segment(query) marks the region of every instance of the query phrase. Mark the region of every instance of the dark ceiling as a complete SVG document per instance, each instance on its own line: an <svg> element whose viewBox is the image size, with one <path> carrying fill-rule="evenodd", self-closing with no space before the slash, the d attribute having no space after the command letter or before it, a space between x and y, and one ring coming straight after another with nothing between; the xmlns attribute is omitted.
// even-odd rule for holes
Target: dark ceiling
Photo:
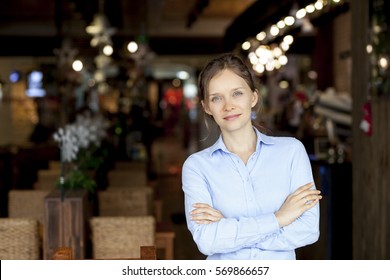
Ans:
<svg viewBox="0 0 390 280"><path fill-rule="evenodd" d="M3 0L0 12L0 56L7 56L52 55L53 49L59 47L64 36L68 36L72 38L74 46L84 52L92 51L89 43L91 36L85 32L85 27L92 22L95 14L102 13L106 16L111 26L116 28L117 32L113 36L114 47L120 48L131 39L141 35L146 38L151 49L158 55L169 55L173 54L182 55L217 53L224 51L223 38L226 27L256 0L114 0L42 0L38 1L26 0Z"/></svg>
<svg viewBox="0 0 390 280"><path fill-rule="evenodd" d="M275 0L271 1L251 0L114 0L42 0L38 1L28 0L3 0L0 12L0 56L53 56L53 49L60 47L64 36L71 37L74 47L78 49L80 54L87 54L97 52L90 45L91 36L85 32L85 27L91 23L95 14L104 12L111 26L116 28L116 32L112 38L115 48L122 48L130 39L142 37L147 40L149 46L156 55L195 55L214 54L232 50L239 43L249 37L254 36L271 22L275 22L288 14L294 4L302 7L314 1L310 0ZM308 52L312 46L313 40L309 37L302 37L300 41L296 42L291 52ZM317 19L316 24L320 24L322 19Z"/></svg>

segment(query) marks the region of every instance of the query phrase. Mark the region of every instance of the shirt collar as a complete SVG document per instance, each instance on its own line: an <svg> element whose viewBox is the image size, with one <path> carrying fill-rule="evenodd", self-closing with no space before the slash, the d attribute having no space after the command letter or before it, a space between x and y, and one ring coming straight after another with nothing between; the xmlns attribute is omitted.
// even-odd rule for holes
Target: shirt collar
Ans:
<svg viewBox="0 0 390 280"><path fill-rule="evenodd" d="M274 144L274 140L272 139L273 138L262 133L255 127L253 127L256 133L257 137L257 145L256 150L258 151L260 147L260 144L263 143L267 145L271 145ZM215 151L216 152L217 150L221 150L227 153L230 153L227 149L224 143L222 138L222 134L221 133L217 141L211 146L209 150L210 154L211 157Z"/></svg>

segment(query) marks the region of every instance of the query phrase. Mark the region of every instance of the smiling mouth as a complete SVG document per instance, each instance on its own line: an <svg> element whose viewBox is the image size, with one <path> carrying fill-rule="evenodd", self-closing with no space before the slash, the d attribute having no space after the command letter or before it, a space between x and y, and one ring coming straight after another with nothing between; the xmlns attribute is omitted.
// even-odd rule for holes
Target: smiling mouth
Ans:
<svg viewBox="0 0 390 280"><path fill-rule="evenodd" d="M236 114L234 115L230 115L223 118L223 119L228 121L233 120L239 117L240 115L241 114Z"/></svg>

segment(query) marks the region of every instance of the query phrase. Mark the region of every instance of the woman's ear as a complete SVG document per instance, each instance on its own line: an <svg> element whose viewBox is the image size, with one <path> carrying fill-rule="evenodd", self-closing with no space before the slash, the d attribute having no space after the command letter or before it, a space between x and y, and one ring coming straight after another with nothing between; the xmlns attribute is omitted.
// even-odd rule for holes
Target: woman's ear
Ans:
<svg viewBox="0 0 390 280"><path fill-rule="evenodd" d="M257 105L259 98L258 94L258 90L254 90L256 91L253 91L252 95L251 108L255 107Z"/></svg>
<svg viewBox="0 0 390 280"><path fill-rule="evenodd" d="M201 100L201 104L203 108L203 109L205 112L206 113L209 115L212 115L210 111L208 109L203 100Z"/></svg>

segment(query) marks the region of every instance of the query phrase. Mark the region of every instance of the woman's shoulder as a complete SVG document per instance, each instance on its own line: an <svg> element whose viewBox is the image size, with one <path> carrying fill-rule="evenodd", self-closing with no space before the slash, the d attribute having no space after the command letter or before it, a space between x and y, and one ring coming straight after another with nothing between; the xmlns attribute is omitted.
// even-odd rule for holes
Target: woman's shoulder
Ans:
<svg viewBox="0 0 390 280"><path fill-rule="evenodd" d="M184 164L185 165L194 164L198 164L202 162L203 161L207 160L207 159L210 155L210 153L211 147L209 147L196 152L195 152L191 154L185 159Z"/></svg>
<svg viewBox="0 0 390 280"><path fill-rule="evenodd" d="M268 142L272 144L272 146L278 147L279 148L283 147L290 148L302 148L303 146L302 142L298 139L292 136L272 135L273 136L267 135L265 136L263 135Z"/></svg>

